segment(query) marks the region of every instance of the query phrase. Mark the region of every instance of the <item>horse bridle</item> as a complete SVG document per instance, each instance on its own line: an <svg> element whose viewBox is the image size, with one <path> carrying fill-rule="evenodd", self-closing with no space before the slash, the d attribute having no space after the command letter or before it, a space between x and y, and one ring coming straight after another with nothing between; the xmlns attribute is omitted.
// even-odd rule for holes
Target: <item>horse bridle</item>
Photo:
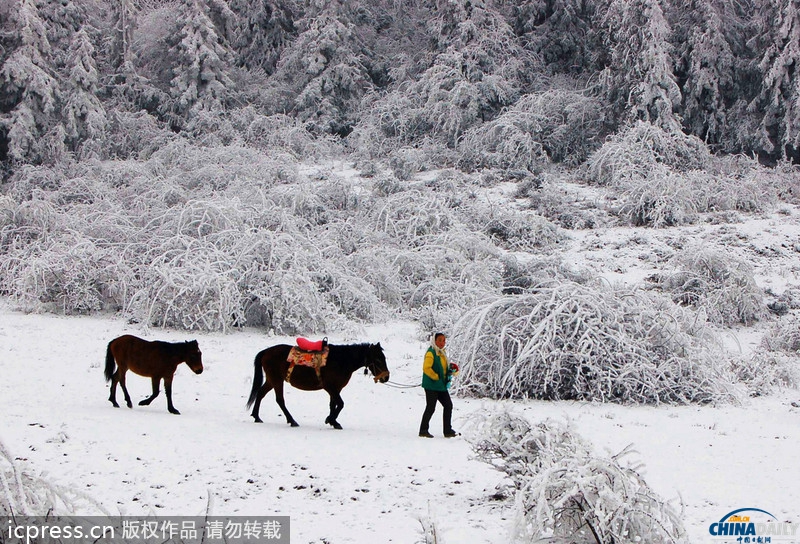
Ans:
<svg viewBox="0 0 800 544"><path fill-rule="evenodd" d="M388 377L390 373L388 369L389 368L377 374L377 368L375 360L368 359L366 366L373 375L374 382L377 383L384 377Z"/></svg>

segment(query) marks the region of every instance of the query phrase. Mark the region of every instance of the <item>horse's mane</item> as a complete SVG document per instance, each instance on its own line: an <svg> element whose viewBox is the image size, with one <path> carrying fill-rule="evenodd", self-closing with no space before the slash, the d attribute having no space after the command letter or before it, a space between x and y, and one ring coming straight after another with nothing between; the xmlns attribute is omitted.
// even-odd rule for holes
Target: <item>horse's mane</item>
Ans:
<svg viewBox="0 0 800 544"><path fill-rule="evenodd" d="M356 344L328 344L329 350L329 354L328 358L329 362L334 364L343 363L356 364L362 367L366 362L367 356L372 344L368 343L360 343Z"/></svg>

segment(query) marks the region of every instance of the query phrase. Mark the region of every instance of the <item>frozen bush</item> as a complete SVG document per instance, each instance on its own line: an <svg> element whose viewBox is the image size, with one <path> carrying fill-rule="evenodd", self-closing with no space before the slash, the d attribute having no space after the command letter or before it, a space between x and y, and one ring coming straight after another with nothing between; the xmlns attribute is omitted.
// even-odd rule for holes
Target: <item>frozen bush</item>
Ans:
<svg viewBox="0 0 800 544"><path fill-rule="evenodd" d="M522 169L532 171L539 165L552 161L575 165L584 162L589 153L597 147L604 128L603 112L600 101L576 91L564 90L550 90L545 92L526 95L495 119L468 130L457 147L461 154L459 162L464 168L471 169L491 167L506 169Z"/></svg>
<svg viewBox="0 0 800 544"><path fill-rule="evenodd" d="M660 164L678 172L685 172L691 170L702 170L711 163L711 155L707 147L700 139L677 132L670 132L644 121L640 121L629 128L618 133L590 156L587 163L588 178L599 185L622 186L628 181L649 179L654 168Z"/></svg>
<svg viewBox="0 0 800 544"><path fill-rule="evenodd" d="M666 300L642 292L554 281L518 295L490 297L466 312L453 328L451 357L462 365L458 390L467 394L495 398L527 398L632 403L705 403L729 398L726 383L717 367L718 351L713 351L713 337L696 317L680 311Z"/></svg>
<svg viewBox="0 0 800 544"><path fill-rule="evenodd" d="M659 279L659 285L670 294L675 302L700 308L705 312L709 321L723 325L732 325L738 323L748 325L763 318L766 314L763 291L755 282L752 268L748 263L722 251L699 247L690 247L679 252L670 261L671 272L666 273Z"/></svg>
<svg viewBox="0 0 800 544"><path fill-rule="evenodd" d="M661 165L654 165L649 177L641 179L635 178L626 181L620 195L622 202L618 214L635 226L663 227L680 225L692 222L698 211L705 211L708 207L703 201L707 200L707 194L699 184L694 184L684 175L673 171Z"/></svg>
<svg viewBox="0 0 800 544"><path fill-rule="evenodd" d="M100 504L81 492L61 487L31 473L18 463L1 441L0 443L0 516L61 516L71 514L83 507L89 506L105 514L110 515Z"/></svg>
<svg viewBox="0 0 800 544"><path fill-rule="evenodd" d="M744 357L739 357L732 360L730 369L736 380L744 384L749 395L753 397L768 395L772 393L776 388L787 387L797 388L800 383L800 365L797 354L790 354L779 351L761 351L748 358Z"/></svg>
<svg viewBox="0 0 800 544"><path fill-rule="evenodd" d="M682 514L650 488L639 473L640 466L622 462L633 453L630 446L612 457L600 457L593 453L590 444L577 435L570 425L548 419L534 426L522 417L505 411L480 412L473 416L470 440L478 458L504 473L510 479L515 490L516 514L514 533L515 540L530 542L546 541L561 544L600 544L604 543L629 544L644 542L655 544L688 544L688 539L680 518Z"/></svg>

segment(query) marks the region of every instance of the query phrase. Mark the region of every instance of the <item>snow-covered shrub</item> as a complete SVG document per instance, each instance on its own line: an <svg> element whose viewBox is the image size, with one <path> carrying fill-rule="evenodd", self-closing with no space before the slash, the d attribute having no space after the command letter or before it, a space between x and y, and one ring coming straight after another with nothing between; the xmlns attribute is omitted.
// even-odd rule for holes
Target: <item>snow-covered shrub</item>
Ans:
<svg viewBox="0 0 800 544"><path fill-rule="evenodd" d="M450 229L456 222L455 213L450 207L444 197L431 191L414 189L390 195L376 204L376 209L373 213L374 230L384 233L403 244L415 244L427 236L442 234Z"/></svg>
<svg viewBox="0 0 800 544"><path fill-rule="evenodd" d="M577 268L566 262L560 257L546 256L528 259L521 261L513 256L502 257L503 270L502 274L503 278L502 290L503 294L520 294L532 291L541 286L552 285L554 281L567 281L582 284L589 284L594 278L587 270Z"/></svg>
<svg viewBox="0 0 800 544"><path fill-rule="evenodd" d="M263 151L279 150L289 152L300 159L311 158L323 158L332 154L336 147L332 139L325 135L315 135L308 131L303 122L294 117L281 114L266 116L259 114L248 108L233 113L241 118L235 120L239 124L246 124L243 131L244 140L247 144Z"/></svg>
<svg viewBox="0 0 800 544"><path fill-rule="evenodd" d="M575 432L571 426L549 419L534 425L522 417L504 410L495 412L478 412L473 417L470 442L478 458L504 473L515 487L517 513L513 535L516 540L528 542L548 541L557 544L599 544L609 542L620 544L636 543L669 544L688 543L680 512L651 489L639 473L641 467L622 461L633 453L630 446L612 457L601 457L594 454L590 445Z"/></svg>
<svg viewBox="0 0 800 544"><path fill-rule="evenodd" d="M543 180L535 190L529 189L527 185L519 185L515 197L520 198L527 198L528 206L540 215L564 229L590 229L602 226L607 226L617 221L601 203L602 198L565 189L566 185L559 178L552 179L546 175Z"/></svg>
<svg viewBox="0 0 800 544"><path fill-rule="evenodd" d="M67 489L32 474L18 463L1 441L0 444L0 516L60 516L72 514L80 508L88 505L108 515L107 511L98 503L86 495L73 489Z"/></svg>
<svg viewBox="0 0 800 544"><path fill-rule="evenodd" d="M620 132L612 137L599 149L590 156L587 163L587 171L590 180L600 185L617 186L624 186L627 181L649 179L654 168L658 163L679 172L703 169L711 163L711 155L707 147L700 139L677 132L670 132L644 121L639 121L629 128Z"/></svg>
<svg viewBox="0 0 800 544"><path fill-rule="evenodd" d="M694 183L685 175L671 170L662 165L654 165L648 177L640 179L634 178L624 182L624 189L620 190L622 203L617 213L635 226L663 227L679 225L691 222L697 213L706 209L707 194L700 185Z"/></svg>
<svg viewBox="0 0 800 544"><path fill-rule="evenodd" d="M777 387L792 387L797 388L800 384L800 323L797 318L781 320L771 326L762 337L758 351L748 358L741 357L732 361L732 371L738 380L746 385L751 396L757 396L769 394Z"/></svg>
<svg viewBox="0 0 800 544"><path fill-rule="evenodd" d="M12 252L5 264L2 285L2 291L13 293L19 303L31 310L41 306L63 314L89 314L105 308L118 309L122 307L126 283L132 280L132 273L120 265L118 257L113 251L98 248L93 241L75 233L68 233L63 237L37 245L28 246L22 250Z"/></svg>
<svg viewBox="0 0 800 544"><path fill-rule="evenodd" d="M583 162L591 151L599 145L598 141L603 131L603 112L600 101L578 92L566 90L550 90L546 92L526 95L495 119L468 130L457 146L461 156L458 164L468 169L492 167L504 169L521 169L533 171L537 166L550 161L575 165Z"/></svg>
<svg viewBox="0 0 800 544"><path fill-rule="evenodd" d="M154 117L143 110L133 113L118 110L114 110L109 114L107 129L104 135L102 148L104 156L110 159L134 159L145 160L152 156L156 151L178 138L176 134L162 124Z"/></svg>
<svg viewBox="0 0 800 544"><path fill-rule="evenodd" d="M754 279L752 267L748 263L722 251L700 247L690 247L679 252L669 261L672 271L664 274L659 280L659 284L664 290L669 292L675 302L685 305L690 305L702 309L710 322L725 325L740 323L748 325L764 317L766 313L763 290L758 287Z"/></svg>
<svg viewBox="0 0 800 544"><path fill-rule="evenodd" d="M732 360L730 370L737 380L745 385L749 395L754 397L771 394L776 388L785 387L797 388L800 384L800 360L797 355L779 351L761 351L748 358L744 357L739 357Z"/></svg>
<svg viewBox="0 0 800 544"><path fill-rule="evenodd" d="M411 179L412 176L430 167L429 159L424 148L407 146L393 150L389 155L389 167L397 179L404 181Z"/></svg>
<svg viewBox="0 0 800 544"><path fill-rule="evenodd" d="M720 400L727 395L725 383L717 367L718 353L712 351L713 339L701 322L659 297L642 292L564 282L553 282L516 295L490 297L467 311L453 327L451 357L461 365L460 391L471 395L495 398L519 398L558 399L645 403L702 403Z"/></svg>
<svg viewBox="0 0 800 544"><path fill-rule="evenodd" d="M547 162L548 158L542 144L536 137L537 127L526 127L508 113L496 119L478 126L467 132L459 143L460 158L459 165L469 171L487 168L497 168L505 170L524 170L533 171L537 166Z"/></svg>
<svg viewBox="0 0 800 544"><path fill-rule="evenodd" d="M564 241L568 237L557 226L546 219L529 211L518 211L512 207L494 207L477 202L473 202L463 207L470 225L493 241L497 246L513 251L535 252L547 248L551 248Z"/></svg>

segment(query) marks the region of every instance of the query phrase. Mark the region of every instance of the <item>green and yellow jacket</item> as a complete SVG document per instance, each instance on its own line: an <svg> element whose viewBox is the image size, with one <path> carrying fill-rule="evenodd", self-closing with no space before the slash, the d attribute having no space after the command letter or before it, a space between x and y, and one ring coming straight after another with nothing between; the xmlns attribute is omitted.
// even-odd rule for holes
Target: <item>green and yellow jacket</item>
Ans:
<svg viewBox="0 0 800 544"><path fill-rule="evenodd" d="M449 386L448 376L449 372L449 367L446 355L444 351L432 346L426 351L423 366L422 388L437 391L446 391Z"/></svg>

